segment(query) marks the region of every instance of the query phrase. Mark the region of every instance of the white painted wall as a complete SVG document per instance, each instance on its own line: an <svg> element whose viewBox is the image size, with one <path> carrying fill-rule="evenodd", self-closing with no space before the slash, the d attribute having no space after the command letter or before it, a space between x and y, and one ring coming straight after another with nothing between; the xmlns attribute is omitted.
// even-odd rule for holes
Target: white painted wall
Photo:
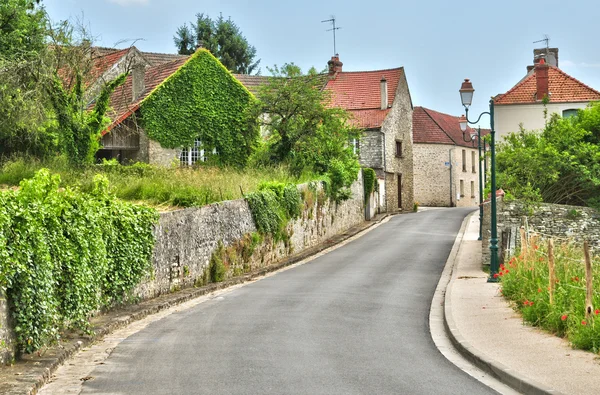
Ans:
<svg viewBox="0 0 600 395"><path fill-rule="evenodd" d="M544 114L544 105L538 103L534 104L496 105L494 109L495 111L495 127L497 139L513 132L517 132L521 123L526 130L538 130L543 129L545 125ZM557 113L562 116L562 111L570 109L579 109L584 108L590 103L586 102L579 102L575 103L550 103L547 105L548 113L548 120L552 113Z"/></svg>

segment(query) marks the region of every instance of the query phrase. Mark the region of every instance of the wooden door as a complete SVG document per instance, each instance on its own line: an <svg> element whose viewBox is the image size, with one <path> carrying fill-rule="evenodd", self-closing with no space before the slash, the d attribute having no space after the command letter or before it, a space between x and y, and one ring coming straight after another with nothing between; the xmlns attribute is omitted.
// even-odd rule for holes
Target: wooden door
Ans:
<svg viewBox="0 0 600 395"><path fill-rule="evenodd" d="M402 176L400 173L397 177L398 199L398 208L402 208Z"/></svg>

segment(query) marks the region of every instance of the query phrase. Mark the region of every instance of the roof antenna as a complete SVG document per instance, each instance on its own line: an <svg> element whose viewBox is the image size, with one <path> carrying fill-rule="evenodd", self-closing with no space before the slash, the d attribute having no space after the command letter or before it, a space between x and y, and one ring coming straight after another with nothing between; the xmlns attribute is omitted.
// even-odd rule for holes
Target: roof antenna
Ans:
<svg viewBox="0 0 600 395"><path fill-rule="evenodd" d="M336 27L336 20L335 16L332 15L330 19L321 21L321 23L325 23L330 22L332 23L332 29L325 30L328 31L333 31L334 52L334 55L337 55L336 42L336 30L338 30L342 28L340 27Z"/></svg>
<svg viewBox="0 0 600 395"><path fill-rule="evenodd" d="M549 44L550 38L548 35L544 35L544 39L532 42L535 44L536 43L545 42L546 44L546 59L548 58L549 52Z"/></svg>

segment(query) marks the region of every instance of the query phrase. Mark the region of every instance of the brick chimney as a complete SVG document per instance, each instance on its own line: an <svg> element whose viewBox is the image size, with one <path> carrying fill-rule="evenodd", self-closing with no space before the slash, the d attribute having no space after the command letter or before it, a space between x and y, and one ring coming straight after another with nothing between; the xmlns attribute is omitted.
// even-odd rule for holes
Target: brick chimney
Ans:
<svg viewBox="0 0 600 395"><path fill-rule="evenodd" d="M388 108L388 88L387 81L383 75L380 81L380 85L381 105L381 109L384 110Z"/></svg>
<svg viewBox="0 0 600 395"><path fill-rule="evenodd" d="M337 55L332 56L331 60L328 61L328 72L329 76L335 78L335 77L338 73L342 72L342 68L343 64L340 60L339 58L339 54L335 54Z"/></svg>
<svg viewBox="0 0 600 395"><path fill-rule="evenodd" d="M549 68L544 59L541 59L539 63L535 65L536 87L536 100L540 101L544 99L544 97L549 96L549 83L548 70Z"/></svg>
<svg viewBox="0 0 600 395"><path fill-rule="evenodd" d="M132 76L132 95L133 101L136 101L143 93L145 89L145 83L144 79L145 75L145 67L142 63L138 63L133 66L131 74Z"/></svg>

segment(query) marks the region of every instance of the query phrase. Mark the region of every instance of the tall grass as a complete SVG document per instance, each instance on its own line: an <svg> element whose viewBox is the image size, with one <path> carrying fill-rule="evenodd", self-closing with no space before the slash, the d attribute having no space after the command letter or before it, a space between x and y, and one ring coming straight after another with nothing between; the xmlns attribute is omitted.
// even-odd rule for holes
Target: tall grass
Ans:
<svg viewBox="0 0 600 395"><path fill-rule="evenodd" d="M586 317L585 309L586 287L585 267L583 249L580 243L565 242L554 247L555 265L554 301L550 304L550 291L547 241L540 241L533 238L529 249L512 257L505 265L501 265L499 277L501 280L502 292L505 297L515 303L515 308L522 313L524 321L547 330L570 341L574 347L595 352L600 352L600 272L594 276L593 313ZM599 261L596 256L593 260L593 267L598 268Z"/></svg>
<svg viewBox="0 0 600 395"><path fill-rule="evenodd" d="M256 191L259 185L266 182L301 183L316 178L309 174L299 178L292 176L286 167L281 166L268 168L239 170L235 169L203 166L188 168L165 168L140 163L129 166L123 166L111 160L102 164L77 169L70 167L62 157L58 157L42 161L35 159L21 157L5 161L0 168L0 185L7 187L18 185L22 179L31 178L40 168L47 168L61 176L61 186L77 187L84 191L90 191L93 187L93 175L100 173L105 174L109 179L112 192L121 199L133 201L142 201L160 208L200 206L215 202L240 198L245 194Z"/></svg>

